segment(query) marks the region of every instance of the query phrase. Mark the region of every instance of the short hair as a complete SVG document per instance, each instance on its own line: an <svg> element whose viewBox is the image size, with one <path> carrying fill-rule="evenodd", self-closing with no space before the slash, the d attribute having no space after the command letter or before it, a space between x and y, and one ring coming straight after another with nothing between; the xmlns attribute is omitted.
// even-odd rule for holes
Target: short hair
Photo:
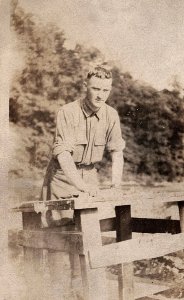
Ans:
<svg viewBox="0 0 184 300"><path fill-rule="evenodd" d="M110 70L109 70L103 66L99 65L100 66L92 67L94 68L90 70L87 75L87 79L89 79L94 76L95 77L103 79L108 79L112 78L112 74Z"/></svg>

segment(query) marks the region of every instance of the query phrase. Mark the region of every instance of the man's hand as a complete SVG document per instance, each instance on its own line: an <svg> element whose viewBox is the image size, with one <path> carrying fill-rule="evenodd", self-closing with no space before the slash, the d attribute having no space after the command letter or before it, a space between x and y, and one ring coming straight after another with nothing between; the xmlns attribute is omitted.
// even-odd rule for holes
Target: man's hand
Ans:
<svg viewBox="0 0 184 300"><path fill-rule="evenodd" d="M71 155L72 154L67 151L65 151L60 154L57 157L62 170L63 170L64 173L69 180L71 184L72 185L76 187L78 191L83 192L89 193L89 194L94 196L96 193L92 187L86 184L81 176L78 171Z"/></svg>
<svg viewBox="0 0 184 300"><path fill-rule="evenodd" d="M91 197L97 196L99 189L98 191L98 187L88 184L85 183L81 176L76 168L75 164L71 155L69 152L66 151L58 155L58 160L61 167L61 168L70 181L72 185L74 185L77 189L77 190L81 192L88 193Z"/></svg>
<svg viewBox="0 0 184 300"><path fill-rule="evenodd" d="M90 194L88 195L94 197L98 196L99 192L99 191L98 187L94 186L95 185L86 184L86 186L84 190L84 192Z"/></svg>

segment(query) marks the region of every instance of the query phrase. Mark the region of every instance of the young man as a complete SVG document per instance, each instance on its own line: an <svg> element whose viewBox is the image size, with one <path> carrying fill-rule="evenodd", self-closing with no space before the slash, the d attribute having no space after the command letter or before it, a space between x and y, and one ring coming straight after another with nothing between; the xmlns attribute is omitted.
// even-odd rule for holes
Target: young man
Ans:
<svg viewBox="0 0 184 300"><path fill-rule="evenodd" d="M108 98L112 87L112 73L101 66L98 66L88 73L85 84L86 88L86 95L84 99L80 99L71 103L62 106L57 115L56 130L53 148L53 156L48 169L44 184L45 194L45 199L57 199L64 196L74 195L79 192L85 192L92 196L98 195L98 185L97 172L95 166L96 163L102 160L103 154L105 147L111 153L112 159L112 187L116 188L120 186L123 168L123 151L125 143L121 135L120 123L118 115L115 109L106 104Z"/></svg>
<svg viewBox="0 0 184 300"><path fill-rule="evenodd" d="M92 196L98 196L98 183L97 172L95 166L96 163L102 160L103 154L105 147L111 153L112 159L112 188L118 188L121 182L123 167L123 151L125 143L121 135L120 122L117 112L111 107L106 104L108 98L111 90L112 82L112 77L111 73L100 65L89 72L85 83L86 89L86 95L84 99L80 99L71 103L62 106L57 115L56 129L53 147L53 155L48 167L43 188L43 199L56 199L67 196L71 196L80 192L85 192ZM50 252L49 256L53 270L52 274L55 276L55 282L60 282L61 278L57 276L64 267L65 263L63 254ZM52 211L51 221L55 225L63 225L68 224L68 217L71 221L72 216L71 211ZM78 256L74 255L70 262L72 266L72 278L74 279L79 273L79 266ZM66 287L66 283L62 283L61 286ZM79 286L77 281L76 287Z"/></svg>

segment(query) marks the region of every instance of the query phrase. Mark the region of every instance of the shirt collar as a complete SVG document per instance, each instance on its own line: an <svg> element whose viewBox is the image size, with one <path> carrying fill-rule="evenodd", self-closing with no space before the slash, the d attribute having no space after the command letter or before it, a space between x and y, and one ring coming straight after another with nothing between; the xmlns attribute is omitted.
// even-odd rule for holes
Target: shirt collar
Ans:
<svg viewBox="0 0 184 300"><path fill-rule="evenodd" d="M81 104L81 108L83 112L86 117L86 118L91 116L94 115L99 119L101 118L103 110L104 110L104 106L103 106L96 112L92 112L86 105L83 99L82 101L81 99L80 104Z"/></svg>

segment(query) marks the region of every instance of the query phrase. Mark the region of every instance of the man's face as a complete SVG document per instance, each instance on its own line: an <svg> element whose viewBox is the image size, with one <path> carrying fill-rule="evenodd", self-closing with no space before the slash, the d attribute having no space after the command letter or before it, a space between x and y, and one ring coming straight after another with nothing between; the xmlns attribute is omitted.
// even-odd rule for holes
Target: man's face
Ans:
<svg viewBox="0 0 184 300"><path fill-rule="evenodd" d="M112 79L103 79L92 76L91 78L87 80L87 95L85 100L88 107L93 111L98 111L104 104L107 100L109 96L111 90L112 84Z"/></svg>

